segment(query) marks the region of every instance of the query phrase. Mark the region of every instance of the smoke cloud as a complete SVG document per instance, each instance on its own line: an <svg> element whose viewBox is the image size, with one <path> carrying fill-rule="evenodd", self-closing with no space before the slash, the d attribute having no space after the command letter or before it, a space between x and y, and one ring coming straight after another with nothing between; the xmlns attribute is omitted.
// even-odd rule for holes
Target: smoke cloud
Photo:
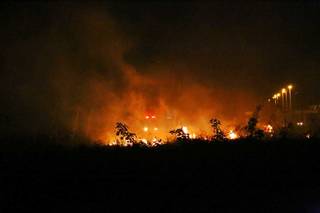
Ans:
<svg viewBox="0 0 320 213"><path fill-rule="evenodd" d="M77 5L49 5L42 8L44 15L33 14L29 7L36 6L28 4L24 10L21 6L13 9L19 9L19 16L10 17L10 24L6 25L8 31L6 35L2 37L2 42L7 44L3 48L4 63L2 68L4 72L1 79L2 105L2 130L7 133L22 134L58 134L62 131L83 135L92 139L106 141L114 137L114 126L117 121L125 122L135 132L143 134L142 129L146 122L145 115L157 115L157 124L165 136L169 132L170 128L185 125L199 134L203 131L210 131L209 118L216 117L221 119L226 127L243 122L247 118L245 112L254 108L256 101L255 94L250 92L250 88L242 88L232 85L238 77L225 72L226 67L205 67L209 60L202 50L202 55L191 54L183 55L180 49L164 51L153 57L149 55L144 61L136 59L142 51L140 47L145 45L142 39L137 39L138 35L131 35L107 9L95 6L86 7Z"/></svg>

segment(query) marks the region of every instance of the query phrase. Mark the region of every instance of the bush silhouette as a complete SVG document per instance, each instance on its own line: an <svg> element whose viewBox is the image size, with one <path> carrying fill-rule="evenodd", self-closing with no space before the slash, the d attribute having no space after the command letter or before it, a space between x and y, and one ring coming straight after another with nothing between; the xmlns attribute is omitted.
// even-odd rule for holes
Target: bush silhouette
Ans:
<svg viewBox="0 0 320 213"><path fill-rule="evenodd" d="M136 143L136 134L131 132L128 130L128 126L126 124L119 122L117 122L116 125L116 134L120 139L121 144L130 145L132 145Z"/></svg>
<svg viewBox="0 0 320 213"><path fill-rule="evenodd" d="M189 139L189 134L185 132L184 132L182 128L178 128L178 129L171 130L169 133L173 135L177 138L177 140Z"/></svg>

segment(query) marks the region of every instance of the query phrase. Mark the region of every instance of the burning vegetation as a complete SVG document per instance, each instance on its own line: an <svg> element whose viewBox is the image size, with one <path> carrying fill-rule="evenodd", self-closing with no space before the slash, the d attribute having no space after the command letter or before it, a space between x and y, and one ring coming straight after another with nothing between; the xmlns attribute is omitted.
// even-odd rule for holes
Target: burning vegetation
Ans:
<svg viewBox="0 0 320 213"><path fill-rule="evenodd" d="M310 139L311 135L308 130L303 128L305 123L301 122L297 122L296 124L290 123L280 127L273 127L270 123L266 123L262 120L260 115L263 107L260 104L248 119L246 124L241 126L224 126L220 120L216 118L210 119L206 126L211 126L210 131L194 131L197 129L193 126L179 125L172 123L171 129L167 129L163 126L159 126L156 119L160 116L150 115L146 115L145 118L146 122L144 125L143 130L136 134L130 131L127 125L123 123L116 123L116 138L112 141L105 141L104 144L112 146L131 146L138 145L150 147L153 147L170 143L179 142L205 142L209 143L214 142L236 142L245 139L256 141L270 141L278 138L305 139Z"/></svg>

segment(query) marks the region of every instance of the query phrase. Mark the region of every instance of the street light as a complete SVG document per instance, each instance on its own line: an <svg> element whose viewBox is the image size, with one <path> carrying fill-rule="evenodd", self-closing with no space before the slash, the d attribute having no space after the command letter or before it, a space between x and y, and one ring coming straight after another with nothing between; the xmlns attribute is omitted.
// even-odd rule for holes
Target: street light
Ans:
<svg viewBox="0 0 320 213"><path fill-rule="evenodd" d="M275 94L277 95L277 103L281 95L280 93Z"/></svg>
<svg viewBox="0 0 320 213"><path fill-rule="evenodd" d="M292 85L288 85L289 95L289 109L291 112L292 108L292 92L293 86Z"/></svg>
<svg viewBox="0 0 320 213"><path fill-rule="evenodd" d="M277 94L273 95L272 99L274 99L274 103L277 104L277 95L275 95Z"/></svg>
<svg viewBox="0 0 320 213"><path fill-rule="evenodd" d="M282 95L282 105L284 112L286 110L287 100L287 91L284 87L281 91Z"/></svg>

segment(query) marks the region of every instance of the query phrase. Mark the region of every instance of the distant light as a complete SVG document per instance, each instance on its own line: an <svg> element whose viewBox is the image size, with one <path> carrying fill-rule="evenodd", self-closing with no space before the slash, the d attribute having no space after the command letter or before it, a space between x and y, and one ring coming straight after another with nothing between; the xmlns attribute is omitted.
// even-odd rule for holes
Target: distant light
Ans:
<svg viewBox="0 0 320 213"><path fill-rule="evenodd" d="M185 126L184 127L183 125L182 130L185 134L188 134L188 128Z"/></svg>
<svg viewBox="0 0 320 213"><path fill-rule="evenodd" d="M279 93L277 93L277 97L280 97L282 95Z"/></svg>
<svg viewBox="0 0 320 213"><path fill-rule="evenodd" d="M282 92L283 94L287 92L288 91L284 88L283 87Z"/></svg>
<svg viewBox="0 0 320 213"><path fill-rule="evenodd" d="M147 115L147 116L144 117L147 119L151 118Z"/></svg>
<svg viewBox="0 0 320 213"><path fill-rule="evenodd" d="M290 90L294 87L292 85L288 85L288 89Z"/></svg>
<svg viewBox="0 0 320 213"><path fill-rule="evenodd" d="M158 128L156 127L155 126L154 131L158 131Z"/></svg>
<svg viewBox="0 0 320 213"><path fill-rule="evenodd" d="M305 124L302 122L297 122L297 126L303 126Z"/></svg>
<svg viewBox="0 0 320 213"><path fill-rule="evenodd" d="M152 119L156 118L156 116L152 115L151 117Z"/></svg>
<svg viewBox="0 0 320 213"><path fill-rule="evenodd" d="M310 134L307 134L306 137L308 139L310 139L311 135L310 137Z"/></svg>
<svg viewBox="0 0 320 213"><path fill-rule="evenodd" d="M229 137L229 139L233 140L238 138L238 135L232 130L230 130L228 135Z"/></svg>
<svg viewBox="0 0 320 213"><path fill-rule="evenodd" d="M148 127L144 127L143 130L145 132L149 131L148 130Z"/></svg>

